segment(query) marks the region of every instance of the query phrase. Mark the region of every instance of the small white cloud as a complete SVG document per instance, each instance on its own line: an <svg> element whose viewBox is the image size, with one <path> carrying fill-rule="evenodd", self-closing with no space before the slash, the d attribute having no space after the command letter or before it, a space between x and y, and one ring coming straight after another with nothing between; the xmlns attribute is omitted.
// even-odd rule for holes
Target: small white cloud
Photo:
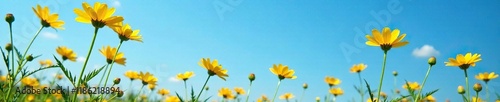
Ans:
<svg viewBox="0 0 500 102"><path fill-rule="evenodd" d="M176 83L182 81L178 79L175 77L171 77L168 79L171 83L172 82Z"/></svg>
<svg viewBox="0 0 500 102"><path fill-rule="evenodd" d="M435 50L433 46L429 45L425 45L420 48L418 48L414 49L412 55L413 53L413 56L417 57L426 58L424 57L436 56L440 54L438 50L437 52L436 48Z"/></svg>
<svg viewBox="0 0 500 102"><path fill-rule="evenodd" d="M117 0L113 0L112 3L113 6L116 7L120 7L121 5L120 1Z"/></svg>
<svg viewBox="0 0 500 102"><path fill-rule="evenodd" d="M84 62L85 61L85 57L83 57L79 56L81 57L77 57L76 61L77 59L77 62Z"/></svg>
<svg viewBox="0 0 500 102"><path fill-rule="evenodd" d="M42 34L45 38L52 39L59 39L59 37L56 33L48 32L43 32Z"/></svg>

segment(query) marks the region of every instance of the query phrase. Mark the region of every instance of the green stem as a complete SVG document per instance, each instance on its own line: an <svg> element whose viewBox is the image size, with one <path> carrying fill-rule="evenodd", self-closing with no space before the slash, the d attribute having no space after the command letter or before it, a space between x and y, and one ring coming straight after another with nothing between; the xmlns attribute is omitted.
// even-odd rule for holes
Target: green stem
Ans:
<svg viewBox="0 0 500 102"><path fill-rule="evenodd" d="M25 57L27 53L34 41L37 37L41 31L44 27L42 25L42 28L41 26L35 35L30 42L27 48L23 54L23 59Z"/></svg>
<svg viewBox="0 0 500 102"><path fill-rule="evenodd" d="M302 102L306 89L304 89L301 96L300 101L301 102Z"/></svg>
<svg viewBox="0 0 500 102"><path fill-rule="evenodd" d="M333 102L336 102L336 96L333 97Z"/></svg>
<svg viewBox="0 0 500 102"><path fill-rule="evenodd" d="M188 94L187 87L186 80L184 80L184 84L185 94L185 101L188 101Z"/></svg>
<svg viewBox="0 0 500 102"><path fill-rule="evenodd" d="M413 102L419 102L417 101L421 99L418 98L422 95L420 95L425 85L427 79L432 67L432 65L429 65L429 66L424 79L422 83L422 85L417 95L417 97L415 101ZM424 98L424 96L421 97Z"/></svg>
<svg viewBox="0 0 500 102"><path fill-rule="evenodd" d="M466 84L466 88L467 98L471 98L470 95L469 87L468 78L467 71L468 70L464 69L465 78Z"/></svg>
<svg viewBox="0 0 500 102"><path fill-rule="evenodd" d="M143 89L145 85L143 85L139 91L139 92L135 98L134 97L134 102L136 102L137 98L141 96L142 89Z"/></svg>
<svg viewBox="0 0 500 102"><path fill-rule="evenodd" d="M116 96L117 98L117 94L114 95L114 96L107 100L109 101L113 100Z"/></svg>
<svg viewBox="0 0 500 102"><path fill-rule="evenodd" d="M381 89L383 84L383 80L385 71L386 63L387 55L387 51L384 51L383 61L382 72L380 78L379 87L378 88L378 92L377 99L380 99L380 94L382 89Z"/></svg>
<svg viewBox="0 0 500 102"><path fill-rule="evenodd" d="M363 90L363 86L361 78L361 74L359 72L358 75L360 84L360 88L359 93L360 91L361 101L365 100L364 99L364 92L366 91Z"/></svg>
<svg viewBox="0 0 500 102"><path fill-rule="evenodd" d="M98 86L100 86L102 81L103 81L105 75L106 77L106 74L105 74L109 69L109 64L107 64L105 68L105 71L102 76L98 84Z"/></svg>
<svg viewBox="0 0 500 102"><path fill-rule="evenodd" d="M327 94L325 102L329 102L330 101L329 97L330 99L330 94ZM334 86L332 86L330 84L329 89L330 89Z"/></svg>
<svg viewBox="0 0 500 102"><path fill-rule="evenodd" d="M490 98L489 97L489 93L488 82L485 82L486 90L486 102L489 102Z"/></svg>
<svg viewBox="0 0 500 102"><path fill-rule="evenodd" d="M467 102L468 102L468 99L463 95L465 94L461 94L464 100L462 101Z"/></svg>
<svg viewBox="0 0 500 102"><path fill-rule="evenodd" d="M9 85L9 87L8 92L6 97L7 101L11 101L8 99L10 99L11 91L13 85L12 85L15 78L16 77L11 77L13 76L14 68L14 51L13 51L15 47L14 46L13 42L12 29L12 23L8 23L9 25L10 41L12 48L13 49L9 52L12 54L10 54L12 59L11 60L11 72L8 72L10 77L8 81L10 82Z"/></svg>
<svg viewBox="0 0 500 102"><path fill-rule="evenodd" d="M195 101L193 102L198 102L199 98L203 91L211 76L209 75L206 80L198 95Z"/></svg>
<svg viewBox="0 0 500 102"><path fill-rule="evenodd" d="M252 82L254 81L250 81L250 83L247 96L246 99L246 101L244 102L248 102L248 100L249 98L252 85Z"/></svg>
<svg viewBox="0 0 500 102"><path fill-rule="evenodd" d="M280 86L281 79L280 79L277 84L277 87L274 94L273 98L271 102L274 102L275 99Z"/></svg>
<svg viewBox="0 0 500 102"><path fill-rule="evenodd" d="M123 42L123 40L121 40L115 53L112 60L109 70L107 74L106 79L104 83L104 87L106 87L109 77L110 73L112 70L115 60L120 48L121 48L121 46Z"/></svg>
<svg viewBox="0 0 500 102"><path fill-rule="evenodd" d="M76 87L80 87L81 84L83 80L81 79L85 70L89 59L94 45L97 35L98 31L99 28L95 27L94 34L89 50L85 61L82 69L80 73ZM73 101L76 101L77 97L77 94L74 94L73 97Z"/></svg>
<svg viewBox="0 0 500 102"><path fill-rule="evenodd" d="M478 97L479 93L478 95L479 91L476 91L476 98L474 102L478 102L479 96Z"/></svg>

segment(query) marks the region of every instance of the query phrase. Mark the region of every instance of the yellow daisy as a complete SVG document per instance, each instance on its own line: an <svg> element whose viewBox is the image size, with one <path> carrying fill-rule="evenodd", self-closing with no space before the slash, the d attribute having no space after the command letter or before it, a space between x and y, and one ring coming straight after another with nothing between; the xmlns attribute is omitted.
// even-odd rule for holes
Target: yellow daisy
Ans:
<svg viewBox="0 0 500 102"><path fill-rule="evenodd" d="M141 81L142 80L143 85L152 84L156 84L156 83L158 79L148 72L145 73L141 72L140 72L139 76L140 76Z"/></svg>
<svg viewBox="0 0 500 102"><path fill-rule="evenodd" d="M287 100L291 99L295 97L292 93L286 93L282 95L278 98L282 99Z"/></svg>
<svg viewBox="0 0 500 102"><path fill-rule="evenodd" d="M184 80L185 81L194 76L194 72L192 71L186 71L185 73L181 73L177 74L177 77L175 78L182 80Z"/></svg>
<svg viewBox="0 0 500 102"><path fill-rule="evenodd" d="M166 98L165 102L181 102L179 98L176 96L170 96Z"/></svg>
<svg viewBox="0 0 500 102"><path fill-rule="evenodd" d="M125 72L125 76L131 79L132 80L139 79L140 77L138 72L129 70Z"/></svg>
<svg viewBox="0 0 500 102"><path fill-rule="evenodd" d="M361 64L354 65L350 68L350 72L353 73L359 73L365 69L366 69L367 65L366 64L360 63Z"/></svg>
<svg viewBox="0 0 500 102"><path fill-rule="evenodd" d="M404 46L408 44L410 42L406 41L402 41L406 34L403 34L400 36L399 37L400 31L399 29L395 29L391 32L390 28L388 27L384 27L381 33L376 29L375 29L372 30L372 34L373 36L368 35L364 36L369 40L366 43L367 45L372 46L380 46L382 50L386 52L392 48L396 48Z"/></svg>
<svg viewBox="0 0 500 102"><path fill-rule="evenodd" d="M112 60L114 56L115 58L114 62L121 65L125 65L127 63L125 62L126 58L124 56L123 52L118 52L116 56L115 55L115 54L117 50L118 49L114 47L110 47L109 45L107 46L103 46L103 48L99 50L102 55L106 57L106 62L109 64L111 64L113 60Z"/></svg>
<svg viewBox="0 0 500 102"><path fill-rule="evenodd" d="M118 24L123 26L114 27L112 28L114 32L115 31L118 34L119 38L123 41L134 40L140 42L142 42L142 35L139 34L140 30L132 30L129 24L122 25L122 22L119 22Z"/></svg>
<svg viewBox="0 0 500 102"><path fill-rule="evenodd" d="M47 60L40 60L39 62L42 67L48 67L53 65L52 61L49 59L45 59Z"/></svg>
<svg viewBox="0 0 500 102"><path fill-rule="evenodd" d="M340 88L332 88L329 90L330 94L331 94L335 96L343 95L344 93L344 91Z"/></svg>
<svg viewBox="0 0 500 102"><path fill-rule="evenodd" d="M82 5L83 10L76 8L74 10L75 13L77 14L76 21L84 23L91 23L94 27L99 28L101 28L105 26L111 27L115 27L122 26L117 23L124 21L124 18L120 16L113 16L114 12L115 12L115 8L110 8L109 10L107 4L103 3L97 2L94 3L93 7L88 4L89 3L83 2Z"/></svg>
<svg viewBox="0 0 500 102"><path fill-rule="evenodd" d="M288 66L280 64L279 65L273 64L273 67L271 68L269 68L272 73L278 76L279 79L282 80L286 78L289 79L295 79L298 77L293 74L295 73L294 70L288 68Z"/></svg>
<svg viewBox="0 0 500 102"><path fill-rule="evenodd" d="M60 20L58 20L58 14L50 14L49 8L46 6L43 7L43 8L39 5L38 4L36 8L33 7L32 9L38 17L39 18L41 19L41 23L43 27L51 27L55 29L59 29L63 30L65 28L61 27L64 25L64 21Z"/></svg>
<svg viewBox="0 0 500 102"><path fill-rule="evenodd" d="M475 63L478 62L482 60L480 57L481 55L477 53L476 52L473 56L471 53L467 53L465 56L461 54L458 54L456 57L456 59L450 58L449 57L449 62L445 62L446 66L457 66L462 69L465 70L469 68L470 66L474 66L473 67L477 64Z"/></svg>
<svg viewBox="0 0 500 102"><path fill-rule="evenodd" d="M239 87L235 87L234 89L236 93L236 94L240 95L244 95L245 94L245 90L243 88Z"/></svg>
<svg viewBox="0 0 500 102"><path fill-rule="evenodd" d="M38 80L39 79L34 78L26 77L22 79L21 82L22 84L27 86L36 87L40 85L40 84Z"/></svg>
<svg viewBox="0 0 500 102"><path fill-rule="evenodd" d="M228 88L225 87L221 88L218 92L218 96L220 96L226 99L231 99L235 97L232 93L232 91Z"/></svg>
<svg viewBox="0 0 500 102"><path fill-rule="evenodd" d="M407 82L407 84L404 84L403 87L404 89L408 89L408 85L409 87L409 89L413 90L417 90L421 88L421 86L416 82Z"/></svg>
<svg viewBox="0 0 500 102"><path fill-rule="evenodd" d="M162 88L163 89L158 90L158 94L162 95L163 96L170 94L170 91L166 89Z"/></svg>
<svg viewBox="0 0 500 102"><path fill-rule="evenodd" d="M76 53L74 53L72 49L70 49L65 46L59 46L56 50L56 52L60 55L61 55L63 60L67 60L67 59L71 61L76 62L77 57Z"/></svg>
<svg viewBox="0 0 500 102"><path fill-rule="evenodd" d="M494 73L494 72L489 73L487 72L483 72L485 73L480 73L474 77L478 80L482 80L486 82L486 83L490 81L492 79L494 79L498 77L499 75Z"/></svg>
<svg viewBox="0 0 500 102"><path fill-rule="evenodd" d="M210 61L210 58L202 58L198 64L200 64L198 65L206 69L207 69L208 73L210 76L217 75L217 76L225 81L226 80L225 77L228 77L227 70L225 69L223 69L222 65L219 64L217 60L213 60L213 62Z"/></svg>
<svg viewBox="0 0 500 102"><path fill-rule="evenodd" d="M328 76L326 76L324 80L330 87L338 85L341 83L341 80L337 78Z"/></svg>

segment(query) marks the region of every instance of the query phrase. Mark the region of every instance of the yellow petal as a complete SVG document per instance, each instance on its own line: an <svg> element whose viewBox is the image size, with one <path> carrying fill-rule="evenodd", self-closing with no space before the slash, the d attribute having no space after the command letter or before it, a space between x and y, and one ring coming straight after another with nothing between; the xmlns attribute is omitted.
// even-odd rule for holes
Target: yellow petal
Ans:
<svg viewBox="0 0 500 102"><path fill-rule="evenodd" d="M394 42L394 40L395 42L398 37L400 33L400 30L399 29L395 29L391 32L391 36L389 42L395 43Z"/></svg>
<svg viewBox="0 0 500 102"><path fill-rule="evenodd" d="M373 29L372 32L373 38L380 44L381 44L385 43L383 38L379 31L377 29Z"/></svg>
<svg viewBox="0 0 500 102"><path fill-rule="evenodd" d="M382 32L382 36L383 36L384 43L390 43L390 41L389 41L391 36L391 32L389 27L384 27Z"/></svg>
<svg viewBox="0 0 500 102"><path fill-rule="evenodd" d="M405 41L403 42L399 42L392 45L393 48L396 48L404 46L408 44L410 42Z"/></svg>

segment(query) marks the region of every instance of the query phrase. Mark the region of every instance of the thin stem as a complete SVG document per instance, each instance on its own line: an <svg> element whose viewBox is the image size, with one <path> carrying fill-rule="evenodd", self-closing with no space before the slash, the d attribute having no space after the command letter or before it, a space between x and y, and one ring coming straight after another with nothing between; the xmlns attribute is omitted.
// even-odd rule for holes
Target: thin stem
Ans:
<svg viewBox="0 0 500 102"><path fill-rule="evenodd" d="M34 41L37 37L41 31L44 27L43 26L39 28L39 29L35 35L30 42L27 48L23 54L23 57L25 57L27 53Z"/></svg>
<svg viewBox="0 0 500 102"><path fill-rule="evenodd" d="M467 98L471 98L470 95L469 87L468 78L467 71L468 70L464 69L465 78L466 84L466 88Z"/></svg>
<svg viewBox="0 0 500 102"><path fill-rule="evenodd" d="M421 100L418 98L422 95L420 95L425 85L427 79L432 67L432 65L429 65L429 66L424 79L422 83L422 85L417 95L417 97L415 101L416 102L418 101L416 100ZM424 98L423 95L422 98Z"/></svg>
<svg viewBox="0 0 500 102"><path fill-rule="evenodd" d="M377 99L380 99L380 95L382 88L381 90L383 83L383 81L385 70L386 65L387 51L384 51L383 61L382 72L380 78L379 87L378 88L378 92Z"/></svg>
<svg viewBox="0 0 500 102"><path fill-rule="evenodd" d="M361 73L358 73L358 76L360 84L360 88L359 93L360 91L361 101L365 100L364 99L364 93L363 86L361 78Z"/></svg>
<svg viewBox="0 0 500 102"><path fill-rule="evenodd" d="M206 80L202 88L201 89L201 90L196 99L194 102L198 102L199 98L203 91L211 76L209 75Z"/></svg>
<svg viewBox="0 0 500 102"><path fill-rule="evenodd" d="M333 97L333 102L336 102L336 96Z"/></svg>
<svg viewBox="0 0 500 102"><path fill-rule="evenodd" d="M489 97L489 93L488 82L485 82L486 88L486 102L489 102L490 98Z"/></svg>
<svg viewBox="0 0 500 102"><path fill-rule="evenodd" d="M330 94L327 94L325 102L329 102L330 100ZM330 89L334 86L332 86L330 84L329 89Z"/></svg>
<svg viewBox="0 0 500 102"><path fill-rule="evenodd" d="M77 87L80 87L80 83L81 84L83 80L81 79L85 70L89 59L94 45L97 35L98 31L99 28L95 27L94 35L89 49L87 56L82 69L79 76L78 80ZM73 100L75 101L77 97L77 94L73 95Z"/></svg>
<svg viewBox="0 0 500 102"><path fill-rule="evenodd" d="M274 102L275 99L280 86L281 79L280 79L277 84L277 87L274 94L273 98L271 102Z"/></svg>
<svg viewBox="0 0 500 102"><path fill-rule="evenodd" d="M248 100L249 98L252 85L252 82L254 81L250 81L250 83L247 96L246 99L246 101L244 102L248 102Z"/></svg>
<svg viewBox="0 0 500 102"><path fill-rule="evenodd" d="M301 96L300 101L301 102L302 102L306 89L304 89Z"/></svg>
<svg viewBox="0 0 500 102"><path fill-rule="evenodd" d="M11 92L15 77L12 77L14 70L14 51L13 51L15 47L13 41L14 43L12 33L12 23L8 23L9 25L10 41L11 47L12 45L12 50L10 51L11 55L10 53L12 60L11 58L11 72L7 72L11 75L9 75L10 77L8 81L10 82L9 85L9 87L6 98L7 100L8 101L9 101L11 93Z"/></svg>
<svg viewBox="0 0 500 102"><path fill-rule="evenodd" d="M478 97L479 93L478 95L479 91L476 91L476 98L474 102L478 102L479 96Z"/></svg>
<svg viewBox="0 0 500 102"><path fill-rule="evenodd" d="M468 99L463 95L465 94L461 94L464 100L462 101L467 102L468 102Z"/></svg>
<svg viewBox="0 0 500 102"><path fill-rule="evenodd" d="M103 81L104 77L105 76L106 76L105 72L106 72L110 69L107 68L109 68L109 64L106 64L105 71L103 74L98 84L98 86L100 86L102 81Z"/></svg>
<svg viewBox="0 0 500 102"><path fill-rule="evenodd" d="M184 84L185 94L185 101L188 101L188 94L187 87L186 80L184 80Z"/></svg>
<svg viewBox="0 0 500 102"><path fill-rule="evenodd" d="M110 73L112 70L115 60L120 48L121 48L121 46L123 42L123 40L120 40L120 42L114 55L110 66L109 70L107 74L106 79L104 83L104 87L106 87L109 77Z"/></svg>
<svg viewBox="0 0 500 102"><path fill-rule="evenodd" d="M143 85L139 91L139 92L135 98L134 97L134 102L136 102L137 98L141 95L142 89L143 89L145 85Z"/></svg>

